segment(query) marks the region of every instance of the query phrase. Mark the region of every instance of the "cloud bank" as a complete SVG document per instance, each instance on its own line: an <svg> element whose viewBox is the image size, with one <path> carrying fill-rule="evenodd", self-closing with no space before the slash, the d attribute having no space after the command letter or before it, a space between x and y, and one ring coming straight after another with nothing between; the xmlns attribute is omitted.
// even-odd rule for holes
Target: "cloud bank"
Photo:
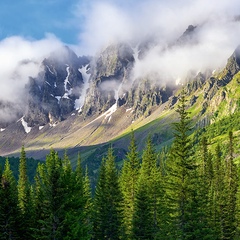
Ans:
<svg viewBox="0 0 240 240"><path fill-rule="evenodd" d="M10 37L0 41L0 100L3 105L0 108L0 119L7 121L15 117L17 111L24 108L26 102L25 87L29 79L29 76L35 77L38 73L40 69L40 64L43 59L51 53L54 49L58 49L62 44L61 42L52 35L47 35L45 39L35 41L27 39L17 36Z"/></svg>
<svg viewBox="0 0 240 240"><path fill-rule="evenodd" d="M224 66L228 58L240 43L240 21L235 21L237 15L239 17L240 2L236 0L226 0L218 1L198 0L194 1L188 0L173 0L165 1L161 0L135 1L121 1L96 1L86 2L79 4L75 14L79 14L84 21L79 35L80 45L80 52L93 54L109 44L118 41L126 41L133 45L137 44L148 39L154 38L154 42L155 46L145 53L144 57L135 64L134 75L136 78L145 76L150 74L159 76L163 79L176 78L184 78L189 69L198 72L207 69L214 69ZM168 48L169 44L173 44L183 33L189 25L197 26L195 33L195 42L179 46Z"/></svg>

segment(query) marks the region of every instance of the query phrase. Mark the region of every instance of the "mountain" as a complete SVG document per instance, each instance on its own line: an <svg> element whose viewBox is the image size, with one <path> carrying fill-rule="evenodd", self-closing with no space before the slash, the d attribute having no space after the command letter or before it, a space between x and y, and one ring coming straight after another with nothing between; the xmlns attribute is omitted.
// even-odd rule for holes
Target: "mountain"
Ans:
<svg viewBox="0 0 240 240"><path fill-rule="evenodd" d="M17 111L16 118L8 122L0 121L1 130L0 135L0 155L17 155L23 143L29 157L34 157L42 160L52 147L62 153L67 148L70 156L75 160L79 150L83 155L84 159L100 158L106 147L111 141L119 156L124 156L129 140L128 136L132 129L135 130L139 148L143 147L147 137L150 133L154 142L159 148L170 143L172 138L171 122L176 121L175 107L177 104L179 92L185 87L188 107L195 124L195 128L203 128L239 111L240 85L240 48L239 46L229 58L225 67L217 70L211 69L196 73L190 71L184 80L177 84L173 80L164 82L160 76L139 76L135 79L134 72L135 64L142 58L147 49L154 48L154 43L149 41L133 47L128 43L119 43L110 45L93 57L79 57L69 48L65 47L45 58L40 64L39 71L36 77L29 76L29 80L25 87L25 104L23 108ZM195 45L194 33L198 27L190 25L180 38L168 48L176 47L189 41ZM14 107L1 101L0 105L14 112ZM167 49L162 49L163 54Z"/></svg>

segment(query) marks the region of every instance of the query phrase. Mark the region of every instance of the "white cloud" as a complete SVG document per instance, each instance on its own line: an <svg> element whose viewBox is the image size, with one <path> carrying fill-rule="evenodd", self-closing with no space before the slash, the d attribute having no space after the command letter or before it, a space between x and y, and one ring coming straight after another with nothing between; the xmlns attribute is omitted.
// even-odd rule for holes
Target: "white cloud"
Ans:
<svg viewBox="0 0 240 240"><path fill-rule="evenodd" d="M121 41L125 40L134 43L140 42L147 37L156 37L157 46L146 53L145 57L135 65L134 73L136 77L152 74L160 76L166 80L169 77L183 78L189 69L200 71L209 68L217 68L223 66L226 62L228 58L240 42L239 40L240 32L240 22L233 22L234 17L239 14L240 2L236 0L198 0L194 1L188 0L176 0L162 1L164 0L132 1L99 1L98 0L85 2L78 9L75 14L80 16L85 22L79 35L80 43L80 52L93 54L102 47L116 40ZM186 45L179 47L174 47L162 52L162 49L177 40L189 25L197 26L196 37L197 43L194 45Z"/></svg>
<svg viewBox="0 0 240 240"><path fill-rule="evenodd" d="M29 80L29 76L35 77L39 70L41 61L53 51L61 46L61 42L52 35L47 35L45 39L39 40L31 40L16 36L10 37L0 41L0 101L6 102L15 107L8 108L15 110L23 107L23 105L26 99L26 95L24 95L25 86ZM2 116L11 118L15 114L12 112L7 114L8 107L0 108L0 118Z"/></svg>

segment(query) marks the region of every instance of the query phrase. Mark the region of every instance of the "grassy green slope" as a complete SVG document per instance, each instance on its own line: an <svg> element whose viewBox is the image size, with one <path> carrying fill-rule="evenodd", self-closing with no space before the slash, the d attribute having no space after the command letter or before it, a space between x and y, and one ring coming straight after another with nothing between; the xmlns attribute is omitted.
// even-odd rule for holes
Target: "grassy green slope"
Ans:
<svg viewBox="0 0 240 240"><path fill-rule="evenodd" d="M60 156L67 149L73 163L75 165L78 153L81 153L84 164L88 165L90 171L95 172L110 143L114 146L119 166L128 148L128 144L130 140L130 132L134 130L140 152L144 147L147 138L150 134L158 151L164 146L170 145L173 139L173 135L171 123L178 120L175 110L177 104L170 107L169 101L158 107L154 106L151 110L151 115L147 117L142 117L137 120L133 119L133 114L123 106L119 108L110 118L103 115L98 116L94 116L90 119L84 119L80 116L72 116L68 119L51 128L48 125L41 130L34 130L25 138L24 143L28 156L38 159L44 159L49 150L53 148L60 152ZM224 70L221 73L215 74L214 79L209 79L195 90L190 89L189 84L185 87L187 92L188 108L195 129L204 129L211 142L213 147L217 140L226 141L229 130L233 130L235 138L239 140L240 132L240 72L236 74L228 84L221 84L221 80L224 76ZM12 154L18 155L19 149L16 149ZM175 94L177 96L179 92Z"/></svg>

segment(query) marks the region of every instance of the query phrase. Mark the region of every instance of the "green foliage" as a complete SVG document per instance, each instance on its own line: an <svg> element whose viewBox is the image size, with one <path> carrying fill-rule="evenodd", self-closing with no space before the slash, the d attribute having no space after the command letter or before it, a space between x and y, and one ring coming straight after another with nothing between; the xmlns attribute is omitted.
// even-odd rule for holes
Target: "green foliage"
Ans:
<svg viewBox="0 0 240 240"><path fill-rule="evenodd" d="M115 159L111 146L108 151L107 157L103 159L100 171L99 179L98 184L96 190L94 201L94 239L121 239L122 231L121 232L122 214L121 208L122 200L122 196L119 185L118 176L117 170L115 164Z"/></svg>
<svg viewBox="0 0 240 240"><path fill-rule="evenodd" d="M134 206L135 198L137 190L137 186L139 175L140 163L140 159L138 156L138 154L136 142L134 135L132 131L131 138L131 139L128 152L122 168L120 179L120 186L123 197L123 202L122 206L123 214L123 223L125 231L126 237L126 238L130 238L132 234Z"/></svg>
<svg viewBox="0 0 240 240"><path fill-rule="evenodd" d="M33 197L30 185L27 174L27 163L26 154L24 148L22 146L21 153L19 167L19 172L18 187L17 185L18 191L18 203L20 211L20 215L19 216L21 221L20 222L20 231L21 229L20 236L21 238L30 239L34 239L30 236L32 236L32 228L34 225L34 219L35 221L33 202Z"/></svg>
<svg viewBox="0 0 240 240"><path fill-rule="evenodd" d="M224 179L223 183L224 185L223 194L223 199L224 201L222 206L221 207L222 215L223 215L221 223L222 223L222 238L225 239L233 239L236 233L236 221L237 199L237 191L239 183L238 184L239 181L237 172L237 168L233 161L234 157L233 158L234 153L233 144L233 134L230 130L229 135L229 144L228 149L229 147L228 155L225 164Z"/></svg>
<svg viewBox="0 0 240 240"><path fill-rule="evenodd" d="M133 131L127 154L123 159L122 154L110 147L106 156L104 154L108 145L98 151L94 151L88 156L97 161L90 167L99 165L98 158L102 157L102 162L96 182L96 189L92 187L87 168L84 175L80 155L76 161L74 171L66 151L62 160L56 151L52 150L46 157L46 162L34 162L26 158L26 153L22 147L20 160L13 159L13 168L17 174L16 181L11 170L9 161L4 159L4 171L0 170L0 239L81 239L85 240L98 239L200 239L239 239L240 234L239 225L240 220L239 155L239 116L238 112L202 129L195 130L192 135L192 122L188 114L184 92L180 97L177 112L180 120L173 124L174 141L171 146L162 148L161 153L155 152L161 142L158 137L153 138L149 137L140 159ZM38 163L34 181L29 181L29 168L35 169ZM120 174L116 164L124 161ZM94 191L94 198L90 195Z"/></svg>
<svg viewBox="0 0 240 240"><path fill-rule="evenodd" d="M240 110L229 116L225 117L218 121L206 127L206 136L210 138L211 139L218 136L226 134L228 134L229 130L236 131L240 130Z"/></svg>
<svg viewBox="0 0 240 240"><path fill-rule="evenodd" d="M46 164L39 164L36 175L34 188L35 192L35 201L36 223L33 236L37 239L91 239L91 223L89 223L91 217L90 191L89 187L85 181L80 164L80 158L79 158L76 170L77 171L73 172L70 161L66 153L63 160L61 160L56 152L52 150L46 159Z"/></svg>
<svg viewBox="0 0 240 240"><path fill-rule="evenodd" d="M31 158L26 158L27 166L27 174L30 182L32 183L34 182L34 178L36 173L36 170L38 165L41 161ZM15 179L18 179L19 170L19 166L20 158L16 157L8 157L9 164L11 165L11 168L13 172ZM0 155L0 167L4 167L6 161L6 157L1 157Z"/></svg>
<svg viewBox="0 0 240 240"><path fill-rule="evenodd" d="M144 177L140 176L138 188L135 198L134 204L133 223L132 234L132 238L130 239L154 239L153 236L153 221L151 209L151 200L149 195L148 194L148 187L146 183Z"/></svg>
<svg viewBox="0 0 240 240"><path fill-rule="evenodd" d="M193 207L195 205L196 187L197 180L195 159L193 158L191 149L192 145L191 140L189 136L191 128L191 123L188 114L186 110L186 104L185 93L182 92L179 100L179 104L177 110L178 115L179 113L180 121L174 124L175 134L174 132L175 137L168 161L167 180L167 197L169 212L169 220L171 223L172 230L170 230L170 234L174 237L181 239L191 239L188 234L192 235L193 228L197 226L194 223L195 217L193 213ZM198 207L199 206L195 206L196 211Z"/></svg>
<svg viewBox="0 0 240 240"><path fill-rule="evenodd" d="M17 194L17 187L16 182L13 176L8 159L7 159L5 164L4 171L1 177L0 198L0 239L18 239L19 237L19 214L20 214L18 206Z"/></svg>
<svg viewBox="0 0 240 240"><path fill-rule="evenodd" d="M156 154L150 137L149 137L145 148L142 157L142 162L141 167L139 173L139 177L137 186L136 197L134 202L133 223L133 239L156 239L162 231L161 231L164 214L165 207L163 197L163 182L160 168L157 165L157 154Z"/></svg>

